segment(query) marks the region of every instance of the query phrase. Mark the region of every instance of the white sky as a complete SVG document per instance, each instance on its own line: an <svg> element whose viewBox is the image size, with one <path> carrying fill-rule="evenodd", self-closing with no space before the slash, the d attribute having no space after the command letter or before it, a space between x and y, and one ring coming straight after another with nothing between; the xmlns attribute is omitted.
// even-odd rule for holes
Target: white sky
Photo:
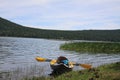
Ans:
<svg viewBox="0 0 120 80"><path fill-rule="evenodd" d="M39 28L46 29L65 30L80 30L99 29L108 29L106 30L115 29L120 29L120 0L0 0L0 17L7 19L11 21L19 24L25 26Z"/></svg>

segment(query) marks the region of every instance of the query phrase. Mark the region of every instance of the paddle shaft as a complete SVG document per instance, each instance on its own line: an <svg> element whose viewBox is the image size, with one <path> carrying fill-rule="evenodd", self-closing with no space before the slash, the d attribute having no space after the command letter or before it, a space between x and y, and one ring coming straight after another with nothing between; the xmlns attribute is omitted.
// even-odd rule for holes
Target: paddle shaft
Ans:
<svg viewBox="0 0 120 80"><path fill-rule="evenodd" d="M49 62L53 61L53 63L56 63L56 60L52 59L48 59L40 57L36 57L36 60L40 62ZM76 66L80 66L84 68L90 69L91 67L91 65L87 64L83 64L72 62L70 62L68 63Z"/></svg>

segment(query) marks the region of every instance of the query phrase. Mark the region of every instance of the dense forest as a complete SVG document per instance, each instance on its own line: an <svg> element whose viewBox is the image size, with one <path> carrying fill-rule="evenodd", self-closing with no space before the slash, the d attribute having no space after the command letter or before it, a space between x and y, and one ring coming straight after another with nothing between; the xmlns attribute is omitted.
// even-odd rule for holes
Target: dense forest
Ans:
<svg viewBox="0 0 120 80"><path fill-rule="evenodd" d="M17 24L8 20L4 19L0 17L0 36L4 36L17 37L25 37L40 38L53 39L57 39L72 40L89 40L104 41L109 41L120 42L120 29L116 30L81 30L73 31L57 30L53 30L41 29L31 28Z"/></svg>

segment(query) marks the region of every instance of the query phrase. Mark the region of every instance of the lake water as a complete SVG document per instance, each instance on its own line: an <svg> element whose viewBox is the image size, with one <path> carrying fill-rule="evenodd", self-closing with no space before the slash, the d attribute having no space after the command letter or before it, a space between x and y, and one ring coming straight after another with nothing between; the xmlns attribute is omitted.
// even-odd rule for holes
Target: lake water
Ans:
<svg viewBox="0 0 120 80"><path fill-rule="evenodd" d="M85 54L75 52L73 51L69 51L61 50L59 49L60 45L66 43L70 42L72 41L67 41L53 40L43 39L25 38L20 38L4 37L0 37L0 72L4 72L18 70L19 68L19 70L23 69L22 74L25 70L24 69L28 69L27 72L29 69L33 69L36 68L37 72L39 68L45 68L43 69L44 71L42 72L46 72L43 74L45 75L51 72L51 70L48 62L37 62L35 59L36 56L40 56L46 58L55 59L59 56L65 56L71 61L73 61L81 63L92 64L93 68L94 67L108 63L111 63L120 61L120 56L118 53L117 55L111 54L95 54L83 53ZM84 68L79 67L75 67L74 70L82 69ZM35 73L37 74L38 73L34 72ZM34 68L31 68L32 67Z"/></svg>

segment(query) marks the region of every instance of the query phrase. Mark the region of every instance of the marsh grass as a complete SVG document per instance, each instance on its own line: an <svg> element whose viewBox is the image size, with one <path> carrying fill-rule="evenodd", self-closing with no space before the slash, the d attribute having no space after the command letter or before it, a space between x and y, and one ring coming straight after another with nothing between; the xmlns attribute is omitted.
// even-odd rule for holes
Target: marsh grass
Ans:
<svg viewBox="0 0 120 80"><path fill-rule="evenodd" d="M73 43L66 43L60 46L60 49L65 50L75 51L78 52L82 52L85 53L83 52L96 53L109 53L107 54L112 53L120 53L120 43L111 43L105 42L107 43L103 42L77 42Z"/></svg>
<svg viewBox="0 0 120 80"><path fill-rule="evenodd" d="M35 65L33 66L26 67L22 68L19 68L19 67L11 71L1 72L0 73L0 80L24 80L24 79L28 80L34 77L43 76L45 74L44 70L45 68L44 67L40 67L40 66Z"/></svg>

